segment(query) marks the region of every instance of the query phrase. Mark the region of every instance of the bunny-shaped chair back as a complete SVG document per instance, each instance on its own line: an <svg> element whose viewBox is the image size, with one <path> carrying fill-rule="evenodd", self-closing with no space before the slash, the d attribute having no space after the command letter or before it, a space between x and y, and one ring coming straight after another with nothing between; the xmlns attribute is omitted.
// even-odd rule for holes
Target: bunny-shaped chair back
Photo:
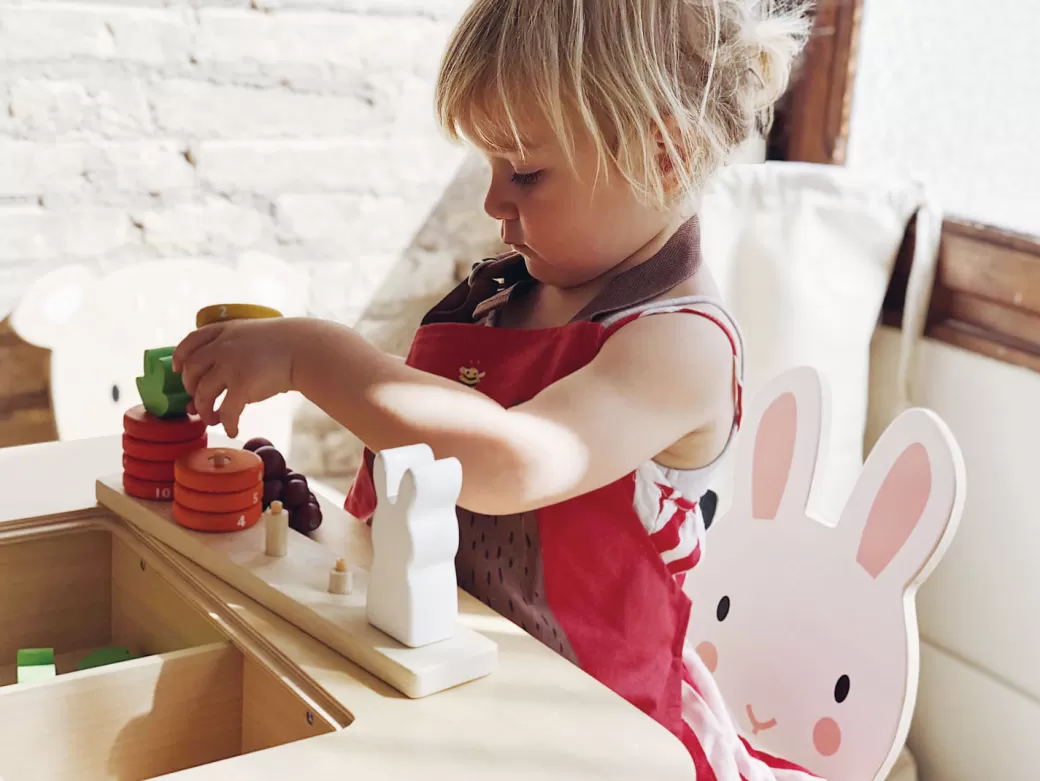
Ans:
<svg viewBox="0 0 1040 781"><path fill-rule="evenodd" d="M886 777L906 740L915 701L920 657L914 593L943 557L958 524L963 504L964 468L961 452L945 424L934 413L918 408L905 411L889 426L871 453L837 523L807 516L806 507L827 419L826 401L818 372L808 367L784 372L764 388L749 407L735 450L733 501L726 515L711 525L702 562L688 574L687 589L693 602L688 637L715 679L740 733L754 748L791 761L830 781L880 781Z"/></svg>

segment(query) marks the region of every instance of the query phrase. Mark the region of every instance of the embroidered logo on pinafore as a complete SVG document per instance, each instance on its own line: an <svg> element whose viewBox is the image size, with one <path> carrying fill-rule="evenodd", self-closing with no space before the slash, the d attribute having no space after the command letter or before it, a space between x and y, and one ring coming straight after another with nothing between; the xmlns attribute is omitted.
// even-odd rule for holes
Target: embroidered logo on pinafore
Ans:
<svg viewBox="0 0 1040 781"><path fill-rule="evenodd" d="M484 377L486 373L474 367L460 367L459 381L469 387L476 387Z"/></svg>

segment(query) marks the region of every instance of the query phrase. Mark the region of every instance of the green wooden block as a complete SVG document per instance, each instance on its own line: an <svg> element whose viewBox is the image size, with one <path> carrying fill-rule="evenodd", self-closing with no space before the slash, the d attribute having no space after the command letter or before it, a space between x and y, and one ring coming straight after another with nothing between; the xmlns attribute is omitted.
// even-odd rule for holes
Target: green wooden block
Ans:
<svg viewBox="0 0 1040 781"><path fill-rule="evenodd" d="M31 649L18 649L17 654L17 683L32 683L52 678L57 675L54 659L54 652L52 648L35 648Z"/></svg>
<svg viewBox="0 0 1040 781"><path fill-rule="evenodd" d="M163 347L144 351L144 375L135 379L141 400L146 410L153 415L160 418L167 418L185 415L191 398L184 388L180 374L174 371L172 365L172 355L175 347Z"/></svg>
<svg viewBox="0 0 1040 781"><path fill-rule="evenodd" d="M106 648L98 649L88 654L77 662L77 670L83 670L122 662L137 658L128 648L122 647L112 647Z"/></svg>
<svg viewBox="0 0 1040 781"><path fill-rule="evenodd" d="M19 649L17 652L17 662L18 666L27 666L45 664L54 664L54 652L52 648L32 648L28 649Z"/></svg>

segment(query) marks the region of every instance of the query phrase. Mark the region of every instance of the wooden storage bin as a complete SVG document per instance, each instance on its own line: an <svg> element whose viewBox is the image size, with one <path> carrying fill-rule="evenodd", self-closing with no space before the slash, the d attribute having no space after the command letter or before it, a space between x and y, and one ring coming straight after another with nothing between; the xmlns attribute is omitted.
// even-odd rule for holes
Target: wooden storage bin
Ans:
<svg viewBox="0 0 1040 781"><path fill-rule="evenodd" d="M102 528L0 542L0 761L0 779L6 781L140 781L338 729L305 703L295 686L234 646L207 614L184 598L127 544ZM32 647L54 648L58 675L36 683L16 684L16 651ZM140 658L78 672L75 662L92 649L113 645L128 646Z"/></svg>

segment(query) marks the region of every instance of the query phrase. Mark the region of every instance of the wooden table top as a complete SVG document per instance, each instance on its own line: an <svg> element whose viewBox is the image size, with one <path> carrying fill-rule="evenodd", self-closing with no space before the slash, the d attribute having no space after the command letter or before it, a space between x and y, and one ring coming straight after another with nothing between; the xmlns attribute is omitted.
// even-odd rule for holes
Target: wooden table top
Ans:
<svg viewBox="0 0 1040 781"><path fill-rule="evenodd" d="M486 678L419 700L408 699L370 674L191 562L170 551L174 557L254 631L259 632L305 676L353 715L353 722L343 730L181 772L175 778L193 781L284 779L297 772L307 779L481 779L567 781L622 779L689 781L696 776L689 755L678 740L651 719L468 594L460 590L460 621L492 638L499 646L498 670ZM95 480L121 472L121 439L117 436L0 449L0 529L23 521L52 515L108 513L95 502ZM370 544L368 530L336 506L337 497L320 496L326 519L314 537L338 554L348 553L353 561L363 561ZM211 432L211 447L232 443Z"/></svg>

